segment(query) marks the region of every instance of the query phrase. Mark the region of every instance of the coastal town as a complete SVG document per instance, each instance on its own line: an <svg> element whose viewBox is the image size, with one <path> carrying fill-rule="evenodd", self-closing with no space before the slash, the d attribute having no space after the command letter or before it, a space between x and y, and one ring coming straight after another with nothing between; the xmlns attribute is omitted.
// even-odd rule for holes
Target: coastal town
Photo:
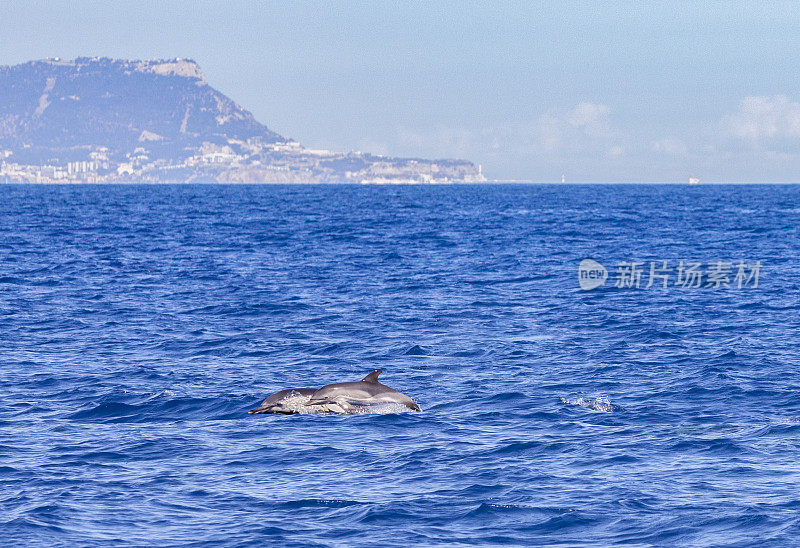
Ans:
<svg viewBox="0 0 800 548"><path fill-rule="evenodd" d="M16 162L13 150L0 150L0 182L52 184L79 183L164 182L293 183L345 182L369 184L448 184L454 182L479 182L484 180L482 173L467 162L452 160L397 159L359 152L339 153L327 150L303 148L297 141L265 143L259 139L231 140L226 144L205 143L177 158L165 157L147 146L147 140L159 137L152 134L143 136L141 145L124 155L114 154L104 145L83 152L86 158L78 160L57 160L39 164Z"/></svg>

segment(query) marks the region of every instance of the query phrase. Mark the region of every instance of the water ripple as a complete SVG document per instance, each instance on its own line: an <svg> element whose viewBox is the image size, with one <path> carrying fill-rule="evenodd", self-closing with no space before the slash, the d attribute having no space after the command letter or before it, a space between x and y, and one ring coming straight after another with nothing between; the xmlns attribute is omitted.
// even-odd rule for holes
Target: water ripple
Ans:
<svg viewBox="0 0 800 548"><path fill-rule="evenodd" d="M6 186L0 211L0 484L0 528L4 545L208 545L353 546L396 545L751 545L793 545L800 534L797 438L800 422L797 338L799 323L800 191L795 187L549 186L385 187L148 186L92 187ZM575 278L577 263L588 256L610 265L619 260L762 260L766 270L758 290L604 289L582 293ZM340 416L248 416L247 411L277 389L359 379L376 367L385 370L381 380L418 400L423 413Z"/></svg>

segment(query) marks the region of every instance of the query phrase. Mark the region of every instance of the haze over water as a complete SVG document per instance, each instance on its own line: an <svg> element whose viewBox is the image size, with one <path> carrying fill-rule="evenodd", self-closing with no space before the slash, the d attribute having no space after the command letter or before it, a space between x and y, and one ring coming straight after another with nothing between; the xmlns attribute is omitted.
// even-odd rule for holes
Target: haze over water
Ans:
<svg viewBox="0 0 800 548"><path fill-rule="evenodd" d="M532 544L605 545L612 543L676 545L791 545L800 533L798 353L798 238L800 189L793 186L463 186L459 187L189 186L3 187L0 220L0 529L5 544L83 545L155 544L323 546ZM416 399L423 413L345 416L249 416L246 411L277 389L359 379L376 367L385 370L380 380ZM619 289L610 281L592 292L578 289L577 263L590 256L610 269L619 261L736 261L762 262L759 287Z"/></svg>

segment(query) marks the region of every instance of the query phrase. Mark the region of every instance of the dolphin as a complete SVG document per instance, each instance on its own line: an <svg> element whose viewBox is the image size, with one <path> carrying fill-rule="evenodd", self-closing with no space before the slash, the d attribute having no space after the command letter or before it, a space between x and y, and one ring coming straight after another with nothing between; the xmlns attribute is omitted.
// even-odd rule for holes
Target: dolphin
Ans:
<svg viewBox="0 0 800 548"><path fill-rule="evenodd" d="M314 392L304 407L310 410L307 412L357 413L360 409L377 404L399 404L413 411L421 411L420 407L410 397L379 382L378 377L383 370L374 370L360 381L329 384Z"/></svg>
<svg viewBox="0 0 800 548"><path fill-rule="evenodd" d="M358 382L350 382L329 384L319 389L307 388L295 388L283 390L269 396L256 408L248 412L252 414L323 414L327 413L346 414L362 413L368 411L370 406L385 404L397 404L413 411L421 411L420 407L409 397L379 382L377 377L383 370L375 370Z"/></svg>
<svg viewBox="0 0 800 548"><path fill-rule="evenodd" d="M318 391L313 388L293 388L280 391L267 397L257 408L249 411L249 414L268 414L272 413L283 414L295 414L300 412L302 405L306 403L311 395Z"/></svg>

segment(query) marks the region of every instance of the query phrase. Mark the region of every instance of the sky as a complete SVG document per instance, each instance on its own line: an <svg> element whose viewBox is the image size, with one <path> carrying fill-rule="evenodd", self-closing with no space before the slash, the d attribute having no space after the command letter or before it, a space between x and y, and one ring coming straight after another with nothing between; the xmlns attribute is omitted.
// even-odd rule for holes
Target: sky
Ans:
<svg viewBox="0 0 800 548"><path fill-rule="evenodd" d="M235 100L273 130L313 148L430 158L464 158L480 164L488 178L508 180L595 182L683 182L694 176L705 182L800 182L800 2L631 1L398 1L240 1L168 0L152 1L0 1L0 66L48 57L193 58L200 64L210 84Z"/></svg>

